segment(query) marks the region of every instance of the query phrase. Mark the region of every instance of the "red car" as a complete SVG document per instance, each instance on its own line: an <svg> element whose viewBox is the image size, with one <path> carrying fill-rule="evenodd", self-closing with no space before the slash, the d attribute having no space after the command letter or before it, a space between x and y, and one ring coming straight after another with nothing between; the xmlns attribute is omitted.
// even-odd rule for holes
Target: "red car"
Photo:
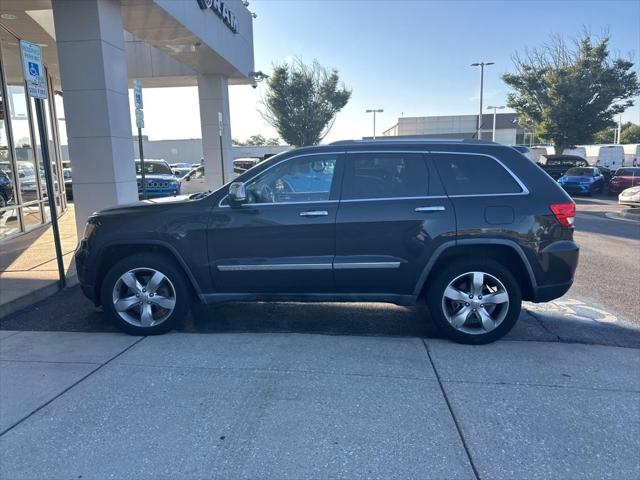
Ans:
<svg viewBox="0 0 640 480"><path fill-rule="evenodd" d="M640 185L640 167L628 167L624 168L619 168L611 179L608 186L608 192L611 194L619 194L621 191L634 186Z"/></svg>

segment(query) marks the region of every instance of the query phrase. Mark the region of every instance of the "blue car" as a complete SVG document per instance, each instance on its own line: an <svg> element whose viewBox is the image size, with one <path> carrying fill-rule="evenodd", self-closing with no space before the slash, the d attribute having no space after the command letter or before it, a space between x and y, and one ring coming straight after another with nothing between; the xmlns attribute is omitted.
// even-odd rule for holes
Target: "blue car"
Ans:
<svg viewBox="0 0 640 480"><path fill-rule="evenodd" d="M605 184L605 178L599 168L595 167L575 167L566 171L564 175L558 179L558 183L569 193L580 194L590 194L603 192Z"/></svg>
<svg viewBox="0 0 640 480"><path fill-rule="evenodd" d="M169 165L163 160L144 160L145 173L145 178L147 198L152 198L172 196L180 194L180 185ZM136 171L139 197L142 198L142 192L141 162L136 159Z"/></svg>

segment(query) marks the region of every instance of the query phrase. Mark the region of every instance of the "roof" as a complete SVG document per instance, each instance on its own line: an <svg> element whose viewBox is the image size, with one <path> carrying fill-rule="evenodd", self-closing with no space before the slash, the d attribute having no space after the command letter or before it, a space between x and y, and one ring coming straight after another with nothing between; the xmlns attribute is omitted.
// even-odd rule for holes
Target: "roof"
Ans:
<svg viewBox="0 0 640 480"><path fill-rule="evenodd" d="M496 142L485 140L469 139L465 138L447 139L421 138L407 138L400 136L395 137L388 137L372 139L352 140L341 140L330 143L330 145L371 145L388 144L392 143L397 144L410 144L414 145L429 144L455 144L459 143L468 144L491 145L495 145Z"/></svg>

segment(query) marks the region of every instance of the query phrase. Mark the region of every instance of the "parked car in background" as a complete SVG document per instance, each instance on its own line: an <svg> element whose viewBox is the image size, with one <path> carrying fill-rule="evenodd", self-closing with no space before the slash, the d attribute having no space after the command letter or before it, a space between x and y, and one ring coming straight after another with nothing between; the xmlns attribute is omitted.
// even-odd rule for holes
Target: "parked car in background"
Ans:
<svg viewBox="0 0 640 480"><path fill-rule="evenodd" d="M259 158L250 158L237 158L233 160L233 167L234 173L239 174L244 173L244 172L258 164L262 160Z"/></svg>
<svg viewBox="0 0 640 480"><path fill-rule="evenodd" d="M558 183L569 193L578 194L590 194L603 192L605 187L605 179L599 168L595 167L573 167L565 172L563 176L558 179Z"/></svg>
<svg viewBox="0 0 640 480"><path fill-rule="evenodd" d="M625 154L622 145L591 145L586 146L587 158L590 164L608 169L610 171L614 171L624 166Z"/></svg>
<svg viewBox="0 0 640 480"><path fill-rule="evenodd" d="M618 197L619 204L628 205L634 207L640 207L640 186L636 186L623 190Z"/></svg>
<svg viewBox="0 0 640 480"><path fill-rule="evenodd" d="M216 191L109 208L90 216L75 257L81 288L121 329L138 336L168 332L187 314L193 298L206 303L237 301L379 301L411 306L425 299L432 320L445 335L458 342L480 345L500 338L512 329L520 313L522 300L546 302L564 295L572 284L578 260L578 247L573 240L574 202L552 179L511 147L481 141L392 140L349 141L288 151L268 159Z"/></svg>
<svg viewBox="0 0 640 480"><path fill-rule="evenodd" d="M180 185L178 179L176 179L168 163L163 160L159 160L145 159L144 163L145 171L146 192L148 198L172 196L180 194ZM139 197L142 197L143 191L142 187L141 164L140 160L135 160Z"/></svg>
<svg viewBox="0 0 640 480"><path fill-rule="evenodd" d="M513 145L511 146L530 160L536 163L539 157L539 156L533 154L529 148L530 147L528 147L524 145Z"/></svg>
<svg viewBox="0 0 640 480"><path fill-rule="evenodd" d="M5 172L4 170L0 169L0 209L4 208L12 202L14 193L13 181Z"/></svg>
<svg viewBox="0 0 640 480"><path fill-rule="evenodd" d="M63 168L63 176L66 196L69 200L73 199L72 180L72 169L70 168Z"/></svg>
<svg viewBox="0 0 640 480"><path fill-rule="evenodd" d="M608 191L611 195L619 193L626 189L640 184L640 167L626 167L617 170L608 183Z"/></svg>
<svg viewBox="0 0 640 480"><path fill-rule="evenodd" d="M565 172L571 168L578 167L587 167L588 163L586 159L578 156L568 155L542 155L538 164L541 168L554 179L557 180L565 174Z"/></svg>
<svg viewBox="0 0 640 480"><path fill-rule="evenodd" d="M568 148L564 149L562 155L568 155L580 157L586 160L587 160L586 147L582 146L577 146L573 148Z"/></svg>
<svg viewBox="0 0 640 480"><path fill-rule="evenodd" d="M195 168L182 178L180 180L180 188L181 194L190 194L202 192L206 191L206 188L204 174L204 166L200 166Z"/></svg>
<svg viewBox="0 0 640 480"><path fill-rule="evenodd" d="M188 163L174 163L169 165L172 171L177 178L181 178L183 177L191 171L193 167Z"/></svg>

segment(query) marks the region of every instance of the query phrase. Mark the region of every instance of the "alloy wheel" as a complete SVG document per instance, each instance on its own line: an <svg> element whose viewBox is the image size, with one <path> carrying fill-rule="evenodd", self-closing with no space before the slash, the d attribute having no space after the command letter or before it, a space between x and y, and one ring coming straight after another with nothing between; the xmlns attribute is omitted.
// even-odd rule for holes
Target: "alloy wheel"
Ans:
<svg viewBox="0 0 640 480"><path fill-rule="evenodd" d="M509 307L509 295L502 282L494 276L485 272L474 271L460 275L450 282L443 293L442 302L442 309L445 316L450 325L457 330L469 334L482 334L490 332L499 326L506 317Z"/></svg>
<svg viewBox="0 0 640 480"><path fill-rule="evenodd" d="M152 268L141 267L128 271L120 276L114 285L112 298L115 311L122 319L133 326L146 328L156 326L167 320L174 311L176 304L176 292L174 286L166 275Z"/></svg>

